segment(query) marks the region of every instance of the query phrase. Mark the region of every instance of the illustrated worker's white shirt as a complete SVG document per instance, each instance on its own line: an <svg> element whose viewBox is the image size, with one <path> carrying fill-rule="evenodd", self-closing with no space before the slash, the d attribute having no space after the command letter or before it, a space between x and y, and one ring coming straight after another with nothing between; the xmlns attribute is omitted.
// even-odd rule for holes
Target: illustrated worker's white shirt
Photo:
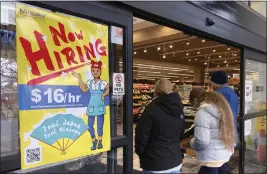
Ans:
<svg viewBox="0 0 267 174"><path fill-rule="evenodd" d="M90 89L90 83L91 85L91 89L94 90L98 90L99 88L100 87L100 89L100 90L104 91L108 83L106 82L108 81L102 80L98 80L96 83L96 81L92 79L93 80L88 80L87 83L88 89ZM100 85L100 81L101 83L101 87Z"/></svg>

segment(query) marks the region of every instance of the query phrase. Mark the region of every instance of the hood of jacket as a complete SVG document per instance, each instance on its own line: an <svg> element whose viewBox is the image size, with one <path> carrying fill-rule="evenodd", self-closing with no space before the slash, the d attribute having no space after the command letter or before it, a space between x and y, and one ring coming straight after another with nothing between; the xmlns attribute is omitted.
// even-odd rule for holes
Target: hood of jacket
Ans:
<svg viewBox="0 0 267 174"><path fill-rule="evenodd" d="M169 115L174 116L181 116L183 113L183 105L181 101L181 99L178 93L169 93L171 94L166 94L159 97L154 100L154 103L159 107L165 112Z"/></svg>
<svg viewBox="0 0 267 174"><path fill-rule="evenodd" d="M203 109L204 111L208 113L212 116L218 119L220 119L220 115L218 114L218 110L217 109L214 105L206 103L202 103L199 108L199 109Z"/></svg>

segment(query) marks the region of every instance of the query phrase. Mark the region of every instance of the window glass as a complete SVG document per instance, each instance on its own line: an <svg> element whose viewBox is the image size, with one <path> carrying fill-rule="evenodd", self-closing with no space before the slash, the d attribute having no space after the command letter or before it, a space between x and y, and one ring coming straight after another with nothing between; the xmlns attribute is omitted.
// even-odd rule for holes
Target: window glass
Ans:
<svg viewBox="0 0 267 174"><path fill-rule="evenodd" d="M266 18L266 4L267 6L266 1L251 1L250 3L250 7Z"/></svg>
<svg viewBox="0 0 267 174"><path fill-rule="evenodd" d="M245 143L246 141L245 148L245 173L266 173L266 166L265 166L267 162L266 155L267 148L266 139L266 116L261 116L263 117L259 117L251 119L246 120L244 129L245 133Z"/></svg>
<svg viewBox="0 0 267 174"><path fill-rule="evenodd" d="M13 159L20 162L19 130L18 96L17 81L17 66L16 43L16 2L1 2L1 33L0 37L1 41L1 83L1 161L6 159L3 157L8 157L16 155ZM84 173L107 173L107 152L80 158L71 160L63 163L50 165L42 169L32 169L35 170L44 170L43 173L53 172L54 173L77 173L75 172ZM114 59L116 61L110 62L110 80L113 72L122 73L124 69L123 60L124 51L123 48L123 28L114 27L110 27L110 29L112 45L110 49L111 54L110 59ZM111 116L115 121L111 123L113 126L112 132L117 132L112 136L123 135L123 122L125 103L123 97L117 96L112 96ZM117 167L122 171L123 161L123 148L119 148L117 153L116 153L118 161ZM20 166L13 166L17 169Z"/></svg>
<svg viewBox="0 0 267 174"><path fill-rule="evenodd" d="M252 60L246 59L245 64L245 114L250 113L266 110L266 65L265 63L257 62Z"/></svg>
<svg viewBox="0 0 267 174"><path fill-rule="evenodd" d="M17 61L16 52L16 39L15 14L15 3L11 2L1 2L1 33L0 37L1 41L0 43L1 49L1 55L0 53L1 59L1 158L7 156L14 155L19 153L18 132L18 109L17 86L17 68L16 59Z"/></svg>

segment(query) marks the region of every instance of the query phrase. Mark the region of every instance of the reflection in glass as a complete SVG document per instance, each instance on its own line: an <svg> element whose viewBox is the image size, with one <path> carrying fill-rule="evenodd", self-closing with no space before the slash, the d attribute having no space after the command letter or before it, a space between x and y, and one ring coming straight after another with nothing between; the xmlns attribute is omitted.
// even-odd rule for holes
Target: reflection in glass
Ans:
<svg viewBox="0 0 267 174"><path fill-rule="evenodd" d="M19 146L18 141L18 119L17 86L17 74L16 51L16 37L15 14L15 2L1 2L1 33L0 37L1 57L1 157L13 155L18 153Z"/></svg>
<svg viewBox="0 0 267 174"><path fill-rule="evenodd" d="M267 153L266 134L266 116L261 116L263 117L259 117L251 119L245 121L245 139L246 143L245 154L245 173L266 173L267 156L266 151Z"/></svg>
<svg viewBox="0 0 267 174"><path fill-rule="evenodd" d="M245 114L250 113L266 110L266 64L264 63L258 62L251 60L246 60L245 63Z"/></svg>

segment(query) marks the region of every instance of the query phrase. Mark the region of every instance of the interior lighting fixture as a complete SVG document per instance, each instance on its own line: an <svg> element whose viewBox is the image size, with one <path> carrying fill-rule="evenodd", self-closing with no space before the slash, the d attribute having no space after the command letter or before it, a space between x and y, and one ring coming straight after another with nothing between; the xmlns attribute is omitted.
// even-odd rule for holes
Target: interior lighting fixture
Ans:
<svg viewBox="0 0 267 174"><path fill-rule="evenodd" d="M208 56L208 59L210 59L210 56Z"/></svg>
<svg viewBox="0 0 267 174"><path fill-rule="evenodd" d="M136 50L135 52L134 50L134 54L137 54Z"/></svg>
<svg viewBox="0 0 267 174"><path fill-rule="evenodd" d="M218 57L221 58L223 56L219 55Z"/></svg>
<svg viewBox="0 0 267 174"><path fill-rule="evenodd" d="M216 50L217 49L213 48L213 52L216 52Z"/></svg>
<svg viewBox="0 0 267 174"><path fill-rule="evenodd" d="M247 63L250 64L250 62Z"/></svg>
<svg viewBox="0 0 267 174"><path fill-rule="evenodd" d="M187 56L189 56L189 53L186 53Z"/></svg>
<svg viewBox="0 0 267 174"><path fill-rule="evenodd" d="M166 57L166 55L163 55L163 59L167 58Z"/></svg>
<svg viewBox="0 0 267 174"><path fill-rule="evenodd" d="M202 39L203 44L206 40L204 39Z"/></svg>
<svg viewBox="0 0 267 174"><path fill-rule="evenodd" d="M227 60L225 60L224 63L227 63Z"/></svg>
<svg viewBox="0 0 267 174"><path fill-rule="evenodd" d="M236 62L237 62L237 60L233 60Z"/></svg>
<svg viewBox="0 0 267 174"><path fill-rule="evenodd" d="M190 62L191 60L192 59L187 60Z"/></svg>
<svg viewBox="0 0 267 174"><path fill-rule="evenodd" d="M230 65L226 64L227 67Z"/></svg>
<svg viewBox="0 0 267 174"><path fill-rule="evenodd" d="M218 64L217 67L220 67Z"/></svg>
<svg viewBox="0 0 267 174"><path fill-rule="evenodd" d="M175 54L173 52L173 57L175 57Z"/></svg>
<svg viewBox="0 0 267 174"><path fill-rule="evenodd" d="M200 54L200 51L198 51L197 54Z"/></svg>
<svg viewBox="0 0 267 174"><path fill-rule="evenodd" d="M170 48L173 48L173 45L169 45Z"/></svg>
<svg viewBox="0 0 267 174"><path fill-rule="evenodd" d="M237 56L236 52L235 54L234 52L234 56Z"/></svg>
<svg viewBox="0 0 267 174"><path fill-rule="evenodd" d="M197 58L194 59L197 60Z"/></svg>
<svg viewBox="0 0 267 174"><path fill-rule="evenodd" d="M206 61L204 64L205 65L207 65Z"/></svg>
<svg viewBox="0 0 267 174"><path fill-rule="evenodd" d="M231 48L228 46L227 50L229 51Z"/></svg>
<svg viewBox="0 0 267 174"><path fill-rule="evenodd" d="M157 48L158 51L161 49L159 45Z"/></svg>
<svg viewBox="0 0 267 174"><path fill-rule="evenodd" d="M189 45L190 44L189 41L186 41L186 45Z"/></svg>
<svg viewBox="0 0 267 174"><path fill-rule="evenodd" d="M145 47L144 52L145 54L147 51Z"/></svg>

